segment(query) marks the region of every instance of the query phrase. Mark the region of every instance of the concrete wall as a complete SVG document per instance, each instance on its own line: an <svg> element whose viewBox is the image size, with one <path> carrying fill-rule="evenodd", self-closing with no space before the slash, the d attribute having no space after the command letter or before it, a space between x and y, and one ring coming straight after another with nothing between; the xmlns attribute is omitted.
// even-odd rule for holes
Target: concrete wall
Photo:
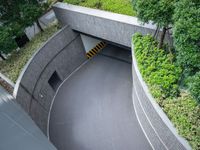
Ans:
<svg viewBox="0 0 200 150"><path fill-rule="evenodd" d="M93 48L99 43L102 41L95 38L91 37L81 34L81 38L83 42L83 43L86 53L88 52Z"/></svg>
<svg viewBox="0 0 200 150"><path fill-rule="evenodd" d="M132 94L133 98L133 102L137 118L146 136L154 148L154 149L165 150L181 150L192 149L189 145L184 139L179 136L176 130L173 125L165 114L162 110L158 105L151 95L148 89L148 88L143 80L138 68L137 65L136 59L134 55L134 45L132 45L132 66L133 88L133 92Z"/></svg>
<svg viewBox="0 0 200 150"><path fill-rule="evenodd" d="M88 8L77 6L72 5L65 3L57 3L53 6L57 19L61 22L62 26L67 24L71 26L71 28L80 32L105 40L125 46L131 48L131 39L132 35L136 32L140 32L143 34L153 34L155 30L156 27L154 25L150 24L141 25L141 24L137 19L136 17L133 17L114 13Z"/></svg>
<svg viewBox="0 0 200 150"><path fill-rule="evenodd" d="M39 49L28 63L22 72L17 82L15 87L14 94L18 103L25 109L25 111L29 113L32 118L41 129L46 135L47 127L47 121L51 103L55 93L56 92L48 82L53 73L56 71L58 75L61 80L61 82L80 65L86 60L86 56L80 34L73 32L69 26L66 26L58 32Z"/></svg>
<svg viewBox="0 0 200 150"><path fill-rule="evenodd" d="M54 14L53 10L51 10L49 11L38 19L39 22L42 28L43 29L47 28L49 25L57 21L56 17L55 16L55 12ZM40 32L40 30L36 23L33 23L33 25L26 28L25 31L25 32L27 36L30 40L38 33Z"/></svg>

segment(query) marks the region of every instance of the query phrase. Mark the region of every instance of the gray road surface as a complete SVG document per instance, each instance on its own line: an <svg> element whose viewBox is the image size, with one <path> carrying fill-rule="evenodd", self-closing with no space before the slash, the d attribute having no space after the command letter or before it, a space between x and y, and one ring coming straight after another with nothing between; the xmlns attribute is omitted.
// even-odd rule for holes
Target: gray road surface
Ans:
<svg viewBox="0 0 200 150"><path fill-rule="evenodd" d="M141 129L137 120L134 110L131 96L132 92L130 53L127 50L126 53L122 52L118 47L108 46L101 54L96 56L87 63L72 76L62 84L55 98L51 113L49 128L50 139L59 150L147 150L152 149Z"/></svg>

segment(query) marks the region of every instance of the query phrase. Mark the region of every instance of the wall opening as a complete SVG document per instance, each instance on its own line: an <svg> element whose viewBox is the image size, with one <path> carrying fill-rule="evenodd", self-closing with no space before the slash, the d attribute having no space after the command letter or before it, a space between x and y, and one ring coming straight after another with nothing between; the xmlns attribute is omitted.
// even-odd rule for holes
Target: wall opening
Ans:
<svg viewBox="0 0 200 150"><path fill-rule="evenodd" d="M55 71L52 75L48 81L49 85L55 90L53 91L56 91L61 83L62 83L62 81L59 76L57 72Z"/></svg>

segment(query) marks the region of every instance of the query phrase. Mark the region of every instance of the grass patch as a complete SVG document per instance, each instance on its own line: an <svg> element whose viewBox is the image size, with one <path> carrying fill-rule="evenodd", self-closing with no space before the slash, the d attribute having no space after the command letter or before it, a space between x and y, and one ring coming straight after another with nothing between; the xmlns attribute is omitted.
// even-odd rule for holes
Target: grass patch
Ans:
<svg viewBox="0 0 200 150"><path fill-rule="evenodd" d="M84 6L86 7L95 8L108 11L121 14L132 16L135 16L136 14L136 13L133 9L132 5L132 1L130 0L64 0L64 2L65 2L76 5Z"/></svg>
<svg viewBox="0 0 200 150"><path fill-rule="evenodd" d="M157 102L162 108L177 129L180 135L184 137L190 144L194 150L200 150L200 106L197 102L187 91L180 90L178 83L179 81L181 69L176 63L175 56L164 50L157 48L157 43L150 35L144 36L140 34L135 34L133 38L134 50L138 65L140 71L143 77L149 88L151 93Z"/></svg>
<svg viewBox="0 0 200 150"><path fill-rule="evenodd" d="M15 83L16 83L16 81L23 68L28 61L36 51L58 30L58 25L56 24L57 25L53 25L46 29L45 30L44 32L38 34L28 43L22 48L18 51L13 51L8 59L4 61L0 61L0 72L2 73Z"/></svg>

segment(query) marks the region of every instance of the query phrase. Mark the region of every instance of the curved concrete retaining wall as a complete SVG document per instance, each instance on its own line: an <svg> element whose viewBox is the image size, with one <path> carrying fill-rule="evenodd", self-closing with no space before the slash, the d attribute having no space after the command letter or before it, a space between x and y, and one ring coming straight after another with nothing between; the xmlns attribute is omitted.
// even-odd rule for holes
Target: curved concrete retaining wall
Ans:
<svg viewBox="0 0 200 150"><path fill-rule="evenodd" d="M56 91L57 90L50 85L50 80L52 76L56 70L56 77L52 80L52 84L56 84L55 85L60 83L69 75L80 65L86 60L86 56L80 35L80 34L73 32L69 26L66 26L58 32L39 49L28 63L22 72L19 78L15 87L14 94L18 103L25 109L25 111L29 113L32 118L41 129L46 135L47 127L47 123L48 115L52 99ZM56 79L58 82L54 82Z"/></svg>
<svg viewBox="0 0 200 150"><path fill-rule="evenodd" d="M143 80L138 68L137 65L136 59L134 55L134 45L132 45L132 66L133 88L133 94L132 92L134 106L137 117L140 124L146 136L155 150L182 150L191 149L188 143L182 138L177 134L177 132L170 121L162 110L158 105L149 92L148 88Z"/></svg>
<svg viewBox="0 0 200 150"><path fill-rule="evenodd" d="M66 25L66 24L70 25L72 29L92 36L115 43L131 48L131 39L132 35L136 32L139 32L143 34L153 34L155 30L156 27L154 25L150 24L141 25L141 24L136 17L134 17L113 13L84 7L71 5L66 3L56 3L53 7L54 10L57 18L61 23L62 25Z"/></svg>

